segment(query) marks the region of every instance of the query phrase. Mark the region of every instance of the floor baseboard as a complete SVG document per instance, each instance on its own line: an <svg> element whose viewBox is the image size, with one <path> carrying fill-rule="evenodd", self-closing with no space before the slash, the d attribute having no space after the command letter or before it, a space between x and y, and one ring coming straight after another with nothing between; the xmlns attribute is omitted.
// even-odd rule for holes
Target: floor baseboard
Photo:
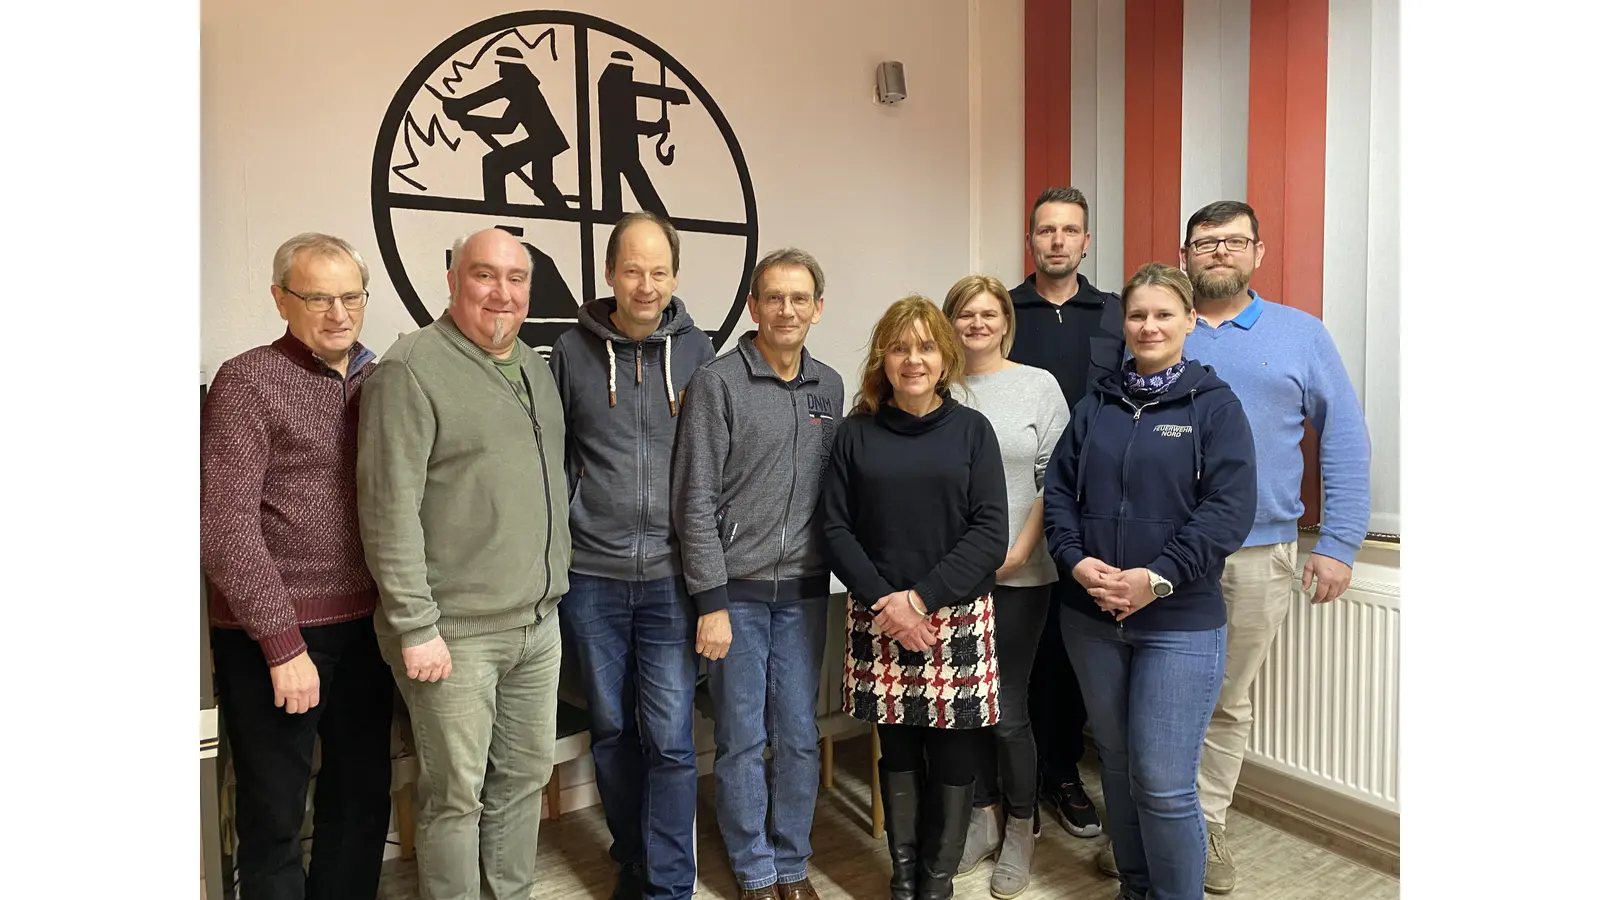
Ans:
<svg viewBox="0 0 1600 900"><path fill-rule="evenodd" d="M1399 815L1370 805L1298 778L1246 762L1235 795L1233 809L1373 869L1398 878L1400 866L1399 837Z"/></svg>

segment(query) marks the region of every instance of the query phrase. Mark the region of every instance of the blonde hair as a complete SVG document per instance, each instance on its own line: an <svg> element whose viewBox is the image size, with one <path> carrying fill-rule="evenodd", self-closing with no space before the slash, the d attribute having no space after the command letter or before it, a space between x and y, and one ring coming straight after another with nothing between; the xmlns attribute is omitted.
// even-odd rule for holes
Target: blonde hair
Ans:
<svg viewBox="0 0 1600 900"><path fill-rule="evenodd" d="M1179 298L1186 314L1193 311L1193 289L1190 281L1183 271L1176 267L1159 262L1150 262L1141 266L1127 281L1121 295L1125 305L1135 288L1147 286L1164 288Z"/></svg>
<svg viewBox="0 0 1600 900"><path fill-rule="evenodd" d="M947 294L943 308L944 315L953 323L966 304L978 296L987 294L995 297L999 303L1006 323L1006 331L1002 338L1002 356L1008 356L1014 343L1016 328L1014 306L1008 291L998 279L990 275L973 274L961 278L952 286Z"/></svg>
<svg viewBox="0 0 1600 900"><path fill-rule="evenodd" d="M934 390L941 394L948 393L952 385L965 386L963 356L951 323L928 298L918 295L911 295L894 302L874 326L866 359L863 364L861 383L851 415L875 415L892 396L893 390L885 370L885 357L891 346L918 323L922 324L941 353L943 366Z"/></svg>

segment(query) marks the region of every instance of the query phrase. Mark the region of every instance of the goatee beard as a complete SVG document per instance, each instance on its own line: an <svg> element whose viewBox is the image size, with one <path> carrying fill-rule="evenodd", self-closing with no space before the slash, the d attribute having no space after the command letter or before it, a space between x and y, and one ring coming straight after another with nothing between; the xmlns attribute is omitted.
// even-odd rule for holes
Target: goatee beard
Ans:
<svg viewBox="0 0 1600 900"><path fill-rule="evenodd" d="M1200 300L1215 300L1234 296L1246 289L1249 283L1249 275L1231 267L1224 269L1205 269L1192 281L1195 299Z"/></svg>
<svg viewBox="0 0 1600 900"><path fill-rule="evenodd" d="M506 330L507 328L506 319L502 317L496 317L492 334L491 342L493 346L498 347L502 346L506 341Z"/></svg>

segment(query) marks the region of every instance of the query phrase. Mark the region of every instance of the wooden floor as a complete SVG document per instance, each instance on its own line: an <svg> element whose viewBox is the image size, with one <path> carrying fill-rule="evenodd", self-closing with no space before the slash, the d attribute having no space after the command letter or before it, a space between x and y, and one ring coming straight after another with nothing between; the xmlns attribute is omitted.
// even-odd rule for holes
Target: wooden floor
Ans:
<svg viewBox="0 0 1600 900"><path fill-rule="evenodd" d="M1239 873L1239 884L1228 900L1393 900L1399 896L1398 880L1236 813L1230 820L1229 836ZM834 789L821 791L814 824L811 878L822 897L873 899L887 897L888 859L882 842L870 837L869 740L862 737L837 744ZM599 806L567 814L542 828L539 852L539 881L532 896L540 900L608 900L616 872L607 855L609 839ZM1117 884L1096 872L1092 861L1102 839L1073 838L1051 820L1038 841L1031 887L1022 897L1112 900ZM698 826L699 897L736 900L738 892L714 818L714 781L708 776L701 780ZM415 861L391 860L386 866L380 897L389 900L416 900ZM989 862L957 883L957 900L988 898ZM1083 773L1090 792L1099 801L1098 778L1089 759Z"/></svg>

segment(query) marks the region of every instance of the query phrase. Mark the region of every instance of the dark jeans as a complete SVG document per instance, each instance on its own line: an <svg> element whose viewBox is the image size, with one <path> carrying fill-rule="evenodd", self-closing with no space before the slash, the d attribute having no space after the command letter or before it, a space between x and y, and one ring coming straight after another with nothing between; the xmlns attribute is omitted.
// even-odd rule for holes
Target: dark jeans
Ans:
<svg viewBox="0 0 1600 900"><path fill-rule="evenodd" d="M698 782L693 734L693 703L698 670L693 644L697 619L681 578L672 577L642 582L621 581L572 572L569 592L558 605L562 627L570 639L583 674L591 723L590 735L597 785L613 842L610 856L619 863L642 863L648 881L645 896L654 900L691 897L696 875L693 841Z"/></svg>
<svg viewBox="0 0 1600 900"><path fill-rule="evenodd" d="M1084 732L1087 716L1078 679L1062 642L1060 626L1060 587L1072 576L1062 572L1062 581L1055 582L1046 620L1034 662L1029 691L1029 709L1037 751L1040 780L1049 785L1080 781L1077 766L1084 754Z"/></svg>
<svg viewBox="0 0 1600 900"><path fill-rule="evenodd" d="M1036 651L1052 605L1050 584L1032 587L995 586L992 597L995 619L995 642L1000 688L1000 720L992 730L994 739L983 744L981 761L976 772L975 807L989 807L1003 801L1007 815L1014 818L1032 818L1038 789L1036 747L1028 709L1029 685Z"/></svg>
<svg viewBox="0 0 1600 900"><path fill-rule="evenodd" d="M290 714L275 706L269 670L259 645L240 629L212 629L213 656L219 690L219 707L236 775L237 865L241 900L368 900L376 896L389 822L391 770L390 733L395 685L378 651L370 616L349 622L301 628L320 681L319 704L303 714ZM308 874L302 867L301 833L316 741L320 734L322 745L314 806L312 855Z"/></svg>
<svg viewBox="0 0 1600 900"><path fill-rule="evenodd" d="M981 759L984 746L992 740L992 728L946 729L918 726L878 724L882 763L889 771L912 772L927 770L927 784L961 786L973 781L973 774Z"/></svg>
<svg viewBox="0 0 1600 900"><path fill-rule="evenodd" d="M827 636L828 598L822 597L781 604L734 600L727 607L733 639L726 658L709 663L709 685L715 711L716 762L715 767L717 820L737 879L744 890L755 890L779 883L795 883L805 878L812 851L810 838L819 784L820 760L816 712L820 674ZM770 747L770 765L762 755Z"/></svg>
<svg viewBox="0 0 1600 900"><path fill-rule="evenodd" d="M1202 744L1221 688L1227 651L1226 626L1204 631L1157 631L1120 627L1108 616L1094 619L1071 610L1061 613L1065 645L1084 677L1085 696L1098 752L1109 834L1124 890L1131 896L1157 900L1202 900L1207 854L1207 833L1197 787Z"/></svg>

